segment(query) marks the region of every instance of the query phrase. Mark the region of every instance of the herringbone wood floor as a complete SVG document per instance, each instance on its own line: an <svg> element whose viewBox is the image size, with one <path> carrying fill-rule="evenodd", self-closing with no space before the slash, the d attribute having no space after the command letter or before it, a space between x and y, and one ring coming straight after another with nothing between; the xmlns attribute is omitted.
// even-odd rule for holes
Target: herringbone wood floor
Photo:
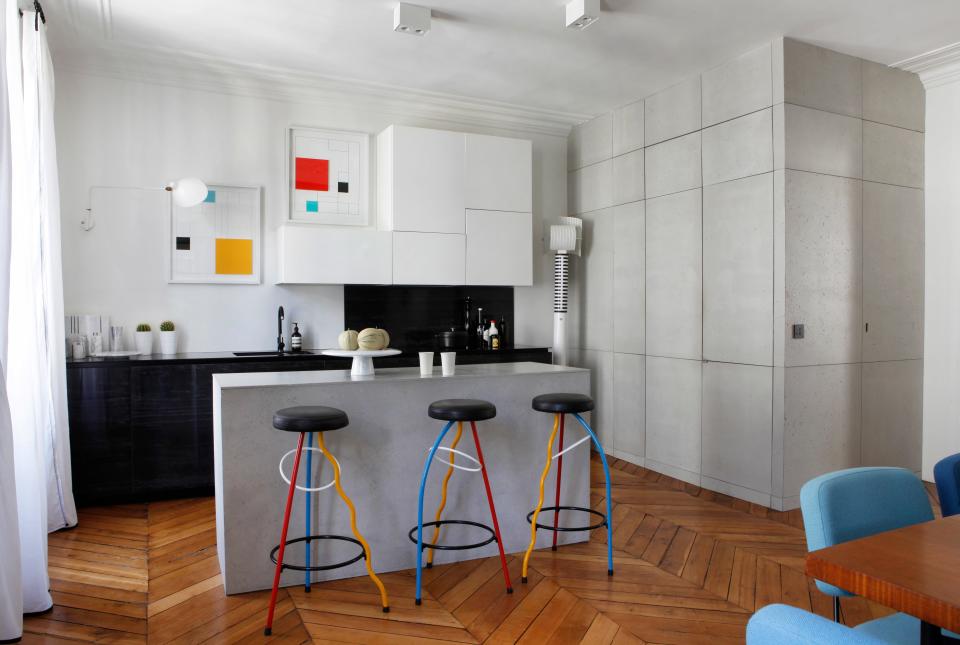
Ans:
<svg viewBox="0 0 960 645"><path fill-rule="evenodd" d="M832 606L803 573L805 544L799 512L780 513L694 487L619 460L613 460L615 577L605 574L605 531L596 531L589 543L534 553L528 585L519 584L520 556L509 558L516 593L505 596L497 558L440 566L427 571L424 606L414 607L412 570L382 576L391 594L391 613L382 615L374 589L366 577L317 585L309 596L299 587L281 591L271 643L576 643L609 644L643 643L720 645L743 642L744 626L753 611L772 602L784 602L828 615ZM224 596L216 556L213 499L198 499L82 510L78 528L50 535L49 568L55 605L50 613L26 620L24 643L102 642L107 643L261 643L268 592ZM855 597L843 602L845 621L852 625L889 612ZM597 509L604 503L602 474L594 460L593 500Z"/></svg>

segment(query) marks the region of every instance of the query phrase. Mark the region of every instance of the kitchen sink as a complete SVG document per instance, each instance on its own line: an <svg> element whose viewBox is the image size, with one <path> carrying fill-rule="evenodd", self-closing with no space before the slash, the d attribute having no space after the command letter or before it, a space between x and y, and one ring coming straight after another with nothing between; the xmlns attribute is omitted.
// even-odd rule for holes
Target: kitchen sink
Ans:
<svg viewBox="0 0 960 645"><path fill-rule="evenodd" d="M267 351L232 352L234 356L246 357L269 356L282 356L287 357L301 355L312 355L313 352L304 350L298 352L284 351L286 352Z"/></svg>

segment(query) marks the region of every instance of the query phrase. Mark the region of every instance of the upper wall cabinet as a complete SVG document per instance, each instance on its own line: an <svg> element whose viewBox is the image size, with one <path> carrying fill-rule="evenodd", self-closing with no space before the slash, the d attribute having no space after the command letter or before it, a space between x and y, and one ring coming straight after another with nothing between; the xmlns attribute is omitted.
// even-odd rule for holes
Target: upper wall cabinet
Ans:
<svg viewBox="0 0 960 645"><path fill-rule="evenodd" d="M465 228L465 166L464 161L465 133L392 125L378 135L378 217L381 230L464 234Z"/></svg>
<svg viewBox="0 0 960 645"><path fill-rule="evenodd" d="M280 260L278 284L392 284L392 260L393 246L391 233L354 227L345 227L285 224L279 228Z"/></svg>
<svg viewBox="0 0 960 645"><path fill-rule="evenodd" d="M465 207L469 209L532 213L532 143L528 140L473 134L465 134Z"/></svg>
<svg viewBox="0 0 960 645"><path fill-rule="evenodd" d="M532 283L532 142L528 140L392 125L378 135L378 229L393 233L392 278L394 284L415 284L528 285Z"/></svg>

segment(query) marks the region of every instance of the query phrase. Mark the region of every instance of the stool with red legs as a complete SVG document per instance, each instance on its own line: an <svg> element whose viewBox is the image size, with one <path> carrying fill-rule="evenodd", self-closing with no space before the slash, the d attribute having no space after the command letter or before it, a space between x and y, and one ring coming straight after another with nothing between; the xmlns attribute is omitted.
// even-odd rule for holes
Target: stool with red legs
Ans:
<svg viewBox="0 0 960 645"><path fill-rule="evenodd" d="M383 612L389 612L389 602L385 587L373 570L369 545L357 527L356 509L342 487L340 465L327 448L324 441L324 433L345 428L349 422L346 413L338 409L324 406L300 406L280 410L273 416L273 424L276 429L299 434L297 448L288 452L280 461L280 474L289 484L279 544L270 552L270 558L276 565L264 635L271 635L273 621L281 575L285 568L305 572L305 591L310 592L310 572L341 568L364 559L368 575L379 590ZM328 489L334 485L339 495L349 509L351 526L354 537L335 535L310 535L311 493ZM353 543L361 548L361 552L347 561L325 565L311 564L310 557L311 541L330 540ZM306 492L306 527L304 536L288 541L287 537L295 490ZM312 452L321 452L333 469L334 479L328 484L317 487L311 487ZM286 563L284 559L286 547L303 541L305 548L305 562L304 566ZM308 438L305 486L296 484L306 437ZM283 470L284 462L291 454L295 454L292 473L288 480ZM318 448L313 447L314 432L317 436Z"/></svg>

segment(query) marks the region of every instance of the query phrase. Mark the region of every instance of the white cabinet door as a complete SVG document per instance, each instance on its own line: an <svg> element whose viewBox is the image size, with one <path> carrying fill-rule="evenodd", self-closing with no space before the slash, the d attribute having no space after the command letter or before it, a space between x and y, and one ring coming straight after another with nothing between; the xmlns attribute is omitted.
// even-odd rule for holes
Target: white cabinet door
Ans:
<svg viewBox="0 0 960 645"><path fill-rule="evenodd" d="M464 133L400 126L390 126L378 138L379 198L381 228L398 231L453 233L464 234Z"/></svg>
<svg viewBox="0 0 960 645"><path fill-rule="evenodd" d="M366 229L359 229L344 227L329 227L285 225L280 228L280 267L278 284L390 284L392 279L392 252L391 233Z"/></svg>
<svg viewBox="0 0 960 645"><path fill-rule="evenodd" d="M466 285L524 286L532 284L532 213L473 210L466 210Z"/></svg>
<svg viewBox="0 0 960 645"><path fill-rule="evenodd" d="M464 285L464 259L465 243L464 235L433 233L395 232L393 236L393 283L404 285Z"/></svg>
<svg viewBox="0 0 960 645"><path fill-rule="evenodd" d="M704 187L703 194L703 357L708 360L755 365L773 365L774 230L772 212L774 192L772 174L768 173Z"/></svg>
<svg viewBox="0 0 960 645"><path fill-rule="evenodd" d="M703 487L764 505L769 505L772 486L772 433L773 367L707 362L703 367L701 461Z"/></svg>
<svg viewBox="0 0 960 645"><path fill-rule="evenodd" d="M528 140L473 134L465 134L465 208L472 209L523 212L532 212L532 142Z"/></svg>
<svg viewBox="0 0 960 645"><path fill-rule="evenodd" d="M868 182L863 182L863 316L862 357L865 362L923 358L924 236L923 190Z"/></svg>

